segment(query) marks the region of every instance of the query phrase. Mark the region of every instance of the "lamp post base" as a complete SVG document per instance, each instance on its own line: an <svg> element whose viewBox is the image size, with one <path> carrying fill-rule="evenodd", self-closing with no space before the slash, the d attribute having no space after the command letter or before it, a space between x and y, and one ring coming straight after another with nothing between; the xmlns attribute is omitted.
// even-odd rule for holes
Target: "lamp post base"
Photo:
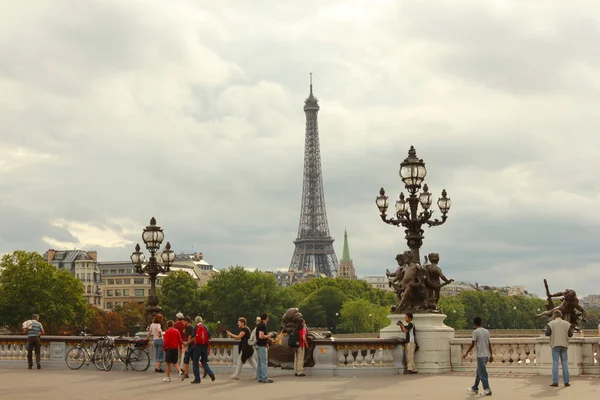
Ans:
<svg viewBox="0 0 600 400"><path fill-rule="evenodd" d="M419 349L415 354L415 364L419 374L452 372L450 346L450 340L454 338L454 329L445 325L443 322L447 315L436 313L429 313L421 314L414 314L413 321L415 328L415 338L419 345ZM399 338L404 339L406 335L397 324L398 320L404 323L404 314L392 314L387 316L391 320L391 324L379 332L382 339L389 338Z"/></svg>

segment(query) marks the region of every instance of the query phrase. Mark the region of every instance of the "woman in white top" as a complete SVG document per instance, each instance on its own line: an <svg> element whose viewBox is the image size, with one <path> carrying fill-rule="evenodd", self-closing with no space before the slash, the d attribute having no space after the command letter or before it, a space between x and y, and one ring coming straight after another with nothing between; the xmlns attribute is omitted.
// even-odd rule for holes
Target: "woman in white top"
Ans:
<svg viewBox="0 0 600 400"><path fill-rule="evenodd" d="M163 317L161 314L157 314L154 318L153 322L150 326L148 331L147 340L152 339L155 351L155 372L160 373L164 372L161 366L164 359L163 344L163 335L161 323L162 323Z"/></svg>

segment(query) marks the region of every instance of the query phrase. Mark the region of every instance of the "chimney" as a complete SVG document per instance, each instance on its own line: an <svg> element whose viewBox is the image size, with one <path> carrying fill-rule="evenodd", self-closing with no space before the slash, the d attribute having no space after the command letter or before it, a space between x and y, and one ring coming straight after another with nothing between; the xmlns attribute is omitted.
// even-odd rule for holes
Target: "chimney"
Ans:
<svg viewBox="0 0 600 400"><path fill-rule="evenodd" d="M97 251L89 251L88 250L87 255L91 258L96 262L97 262Z"/></svg>
<svg viewBox="0 0 600 400"><path fill-rule="evenodd" d="M47 262L50 263L52 262L55 256L56 251L54 249L50 249L46 252L47 256Z"/></svg>

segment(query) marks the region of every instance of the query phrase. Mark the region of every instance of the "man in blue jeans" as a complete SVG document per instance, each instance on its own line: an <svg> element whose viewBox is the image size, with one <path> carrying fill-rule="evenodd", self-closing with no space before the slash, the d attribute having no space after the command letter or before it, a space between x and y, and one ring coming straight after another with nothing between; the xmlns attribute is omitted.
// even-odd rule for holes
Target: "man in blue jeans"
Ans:
<svg viewBox="0 0 600 400"><path fill-rule="evenodd" d="M482 327L482 322L481 318L477 316L473 320L475 328L472 335L472 341L470 346L466 352L463 358L467 358L473 347L477 346L477 372L475 382L473 386L467 389L467 393L475 395L477 394L480 381L481 381L484 390L480 394L483 396L491 396L492 394L489 384L486 366L488 362L493 362L493 356L489 332L488 330Z"/></svg>
<svg viewBox="0 0 600 400"><path fill-rule="evenodd" d="M569 342L568 338L573 336L573 331L570 323L562 319L562 312L556 309L553 313L553 319L548 325L545 332L545 335L550 337L550 345L552 349L552 357L553 361L552 370L552 384L549 385L557 388L559 379L558 372L559 357L562 365L564 387L570 387L569 379L568 360L567 353Z"/></svg>
<svg viewBox="0 0 600 400"><path fill-rule="evenodd" d="M261 320L257 325L256 330L256 345L258 357L257 370L257 381L261 383L273 383L272 379L268 378L268 374L267 370L268 364L268 342L271 337L268 332L267 327L269 318L268 314L264 313L260 316Z"/></svg>
<svg viewBox="0 0 600 400"><path fill-rule="evenodd" d="M199 363L201 363L204 370L210 377L213 382L215 380L215 376L213 372L210 368L207 362L208 358L208 347L211 335L207 327L202 324L202 318L198 315L195 319L196 324L195 333L195 338L193 358L193 366L194 380L189 383L197 384L201 383Z"/></svg>

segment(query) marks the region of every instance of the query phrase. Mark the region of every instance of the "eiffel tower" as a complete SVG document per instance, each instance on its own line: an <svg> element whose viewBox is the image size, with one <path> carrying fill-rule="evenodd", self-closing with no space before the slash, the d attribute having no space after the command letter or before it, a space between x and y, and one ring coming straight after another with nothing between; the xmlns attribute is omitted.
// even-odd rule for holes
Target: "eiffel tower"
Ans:
<svg viewBox="0 0 600 400"><path fill-rule="evenodd" d="M310 74L310 91L309 96L305 101L304 109L306 118L303 187L300 219L297 237L294 241L295 247L289 270L295 272L301 272L317 274L323 274L329 277L336 277L338 269L338 261L333 246L334 239L330 236L326 212L322 175L317 114L319 110L318 99L313 95L312 74Z"/></svg>

